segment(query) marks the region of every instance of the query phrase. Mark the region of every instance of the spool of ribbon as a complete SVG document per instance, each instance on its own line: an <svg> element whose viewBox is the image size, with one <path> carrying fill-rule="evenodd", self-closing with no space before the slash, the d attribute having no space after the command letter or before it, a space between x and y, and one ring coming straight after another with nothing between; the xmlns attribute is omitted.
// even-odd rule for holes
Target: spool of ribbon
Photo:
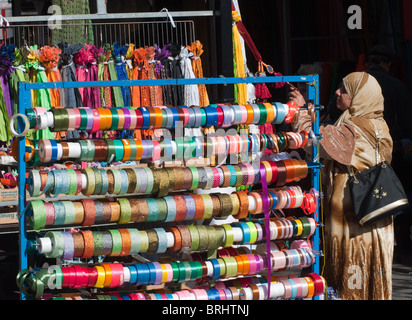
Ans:
<svg viewBox="0 0 412 320"><path fill-rule="evenodd" d="M232 261L238 261L232 257L217 258L204 261L179 261L168 263L151 262L130 264L110 263L88 267L74 265L70 266L54 266L33 271L26 269L21 271L17 276L17 286L27 295L32 295L38 298L42 297L46 288L55 288L59 286L63 288L117 288L127 285L140 285L159 284L173 281L182 282L190 280L198 280L203 278L222 279L228 278L238 272L239 264ZM238 256L243 262L243 274L251 277L268 268L264 265L265 256L253 254L242 254ZM313 295L320 295L325 289L323 278L312 272L305 278L308 284L313 284ZM221 300L225 295L225 290L214 288L208 300ZM290 283L280 280L285 286L285 299L298 296L289 285ZM262 294L254 288L252 297L264 297L264 290ZM250 282L246 283L251 286Z"/></svg>
<svg viewBox="0 0 412 320"><path fill-rule="evenodd" d="M122 224L130 222L145 222L153 221L172 222L209 219L213 217L217 219L221 218L245 216L248 211L256 213L260 209L256 209L256 199L260 198L260 194L254 193L248 195L244 192L238 191L229 195L213 194L176 196L167 196L159 198L119 198L111 201L104 199L83 199L79 201L58 201L50 202L42 200L34 200L30 202L28 214L37 225L36 230L43 228L47 225L90 225L111 222ZM306 237L312 234L316 227L316 221L310 217L302 217L294 220L281 218L270 219L273 223L273 239L281 239L292 235ZM57 187L51 188L51 176L56 176L56 172L38 176L34 171L30 176L35 183L34 187L30 187L29 191L33 194L44 192L49 196L53 197L59 194ZM59 181L66 181L66 183L58 183L59 187L64 186L71 193L75 193L77 185L70 182L81 179L73 170L70 175L57 176ZM127 183L123 185L114 185L119 191L124 193L129 186ZM47 187L43 189L36 187L42 183ZM110 185L106 184L104 188L110 189ZM258 230L253 230L255 235ZM124 178L128 175L124 172ZM247 226L246 230L251 229Z"/></svg>
<svg viewBox="0 0 412 320"><path fill-rule="evenodd" d="M225 105L200 107L193 106L189 107L184 106L180 107L168 107L166 112L161 111L164 107L160 106L140 107L134 107L96 108L97 113L94 117L87 111L91 108L81 108L86 111L86 115L82 115L78 113L74 115L74 119L86 118L92 125L82 130L90 131L94 127L98 130L120 130L117 119L120 113L120 121L123 121L125 112L133 125L126 126L128 130L145 129L149 129L149 125L145 125L145 122L140 121L142 117L147 117L147 124L153 123L157 124L155 128L174 128L177 121L181 121L182 125L194 128L217 126L229 127L233 125L254 124L264 124L268 123L281 124L288 118L292 117L297 110L281 103L265 103L249 105L249 111L242 105L235 105L229 106ZM54 115L42 119L42 127L47 128L52 128L56 132L67 130L65 127L61 127L55 120L55 108L53 108L46 113ZM62 123L67 123L69 116L64 108L59 108L60 112L58 115L63 118ZM80 129L73 124L79 122L78 120L69 126L69 130ZM107 122L111 119L112 126L107 127ZM294 139L302 139L298 133ZM243 116L249 113L248 118ZM94 125L95 122L101 125ZM77 70L83 70L81 67Z"/></svg>
<svg viewBox="0 0 412 320"><path fill-rule="evenodd" d="M244 301L253 300L264 300L268 298L268 281L263 277L250 277L246 278L242 278L243 282L236 283L230 280L224 281L216 281L214 289L207 286L198 286L190 290L186 289L174 291L173 293L164 293L158 290L151 291L150 293L144 292L116 291L103 294L95 294L84 296L76 294L53 296L47 297L43 294L43 299L56 300L212 300L240 300ZM275 277L276 281L270 282L271 292L269 299L309 299L315 296L313 288L314 284L311 277L297 277L293 275L289 278L279 277Z"/></svg>
<svg viewBox="0 0 412 320"><path fill-rule="evenodd" d="M239 136L227 137L195 137L175 138L171 140L166 139L161 142L154 140L126 139L114 140L110 139L92 140L80 140L76 142L66 142L47 139L43 139L39 140L39 160L47 164L51 161L70 160L74 160L86 162L96 162L143 161L143 162L160 160L165 161L197 159L200 156L207 158L215 156L226 157L229 155L238 155L238 150L248 150L245 155L256 155L262 150L258 144L257 135L250 135L250 143ZM278 186L282 186L287 183L292 182L294 178L299 180L307 176L308 168L305 161L294 159L282 159L281 161L271 165L276 174L269 175L273 184L275 181ZM59 151L56 156L51 158L47 155L53 152L53 148ZM63 153L63 146L67 149L67 153ZM236 146L229 141L237 141Z"/></svg>
<svg viewBox="0 0 412 320"><path fill-rule="evenodd" d="M272 253L271 240L276 240L280 238L267 238L262 225L250 222L242 222L229 225L214 226L209 228L196 225L179 225L168 229L158 228L144 230L130 229L117 229L99 232L74 232L54 231L46 233L46 236L38 239L38 252L54 258L61 257L69 260L75 257L90 257L104 254L110 256L127 256L131 254L146 253L163 253L167 251L176 251L183 247L190 248L191 252L200 251L206 251L219 248L230 248L234 244L253 244L265 240L267 244L266 252ZM266 266L271 270L287 265L288 259L283 253L288 252L290 258L293 254L296 258L292 263L294 267L311 265L314 261L310 246L305 245L295 242L289 251L280 251L275 248L277 264L272 267L270 255L266 254ZM232 256L227 250L223 249L219 251L219 257ZM42 220L38 219L30 222L32 226L37 229ZM296 235L292 233L282 238L284 239L292 238ZM31 206L42 205L39 203L35 203ZM238 251L232 251L236 256Z"/></svg>
<svg viewBox="0 0 412 320"><path fill-rule="evenodd" d="M27 116L23 114L19 114L17 113L12 116L9 123L9 128L12 134L16 137L21 137L26 136L30 129L30 122ZM24 129L19 132L15 128L15 120L19 118L21 118L21 121L22 119Z"/></svg>
<svg viewBox="0 0 412 320"><path fill-rule="evenodd" d="M46 185L44 181L28 179L30 196L39 196L32 191L37 190L48 195L70 194L99 195L114 194L118 195L133 194L152 194L159 198L166 196L169 192L200 189L208 190L218 187L235 187L252 185L261 180L260 173L257 169L257 164L223 165L217 168L211 167L198 167L190 166L186 168L176 167L161 169L153 169L145 167L140 167L124 169L118 168L103 169L91 168L80 170L54 170L50 173L42 170L30 170L37 176L48 176L51 180L47 190L44 189ZM307 212L311 212L317 202L313 192L304 192L298 187L288 187L280 189L270 189L269 198L272 209L302 208ZM294 160L285 167L285 160L278 161L262 161L265 167L265 171L268 184L283 186L288 175L290 183L305 178L308 173L308 166L306 162L301 160ZM68 142L53 145L48 139L40 144L41 152L31 151L26 154L26 159L30 160L37 155L44 161L50 161L54 157L66 158L80 156L82 147L85 151L85 156L89 154L88 145L85 141L81 146ZM109 142L110 154L116 157L124 157L124 143L120 141L113 145ZM248 205L253 213L261 213L261 207L255 209L255 202L261 199L260 194L252 193L253 198L248 198L254 202ZM107 157L102 149L95 149L93 156L100 158ZM132 152L143 153L143 150L133 150L127 145L127 158ZM34 149L31 141L26 139L26 144ZM71 179L58 179L58 177L66 177L70 175ZM245 210L240 216L244 217ZM44 143L50 142L50 146ZM53 157L53 148L55 152Z"/></svg>

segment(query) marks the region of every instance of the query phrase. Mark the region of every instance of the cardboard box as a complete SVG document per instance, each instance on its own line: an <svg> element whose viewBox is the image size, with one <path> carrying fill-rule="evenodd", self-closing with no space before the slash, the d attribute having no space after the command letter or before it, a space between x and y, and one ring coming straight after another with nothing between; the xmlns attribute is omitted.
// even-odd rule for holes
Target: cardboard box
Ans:
<svg viewBox="0 0 412 320"><path fill-rule="evenodd" d="M0 189L0 225L10 224L14 224L18 223L17 213L18 193L18 188L14 188L12 189ZM26 192L26 199L29 200L42 198L46 197L44 195L40 197L36 198L31 198L28 192Z"/></svg>
<svg viewBox="0 0 412 320"><path fill-rule="evenodd" d="M0 213L0 225L17 224L18 224L18 221L17 212L10 212L8 213Z"/></svg>
<svg viewBox="0 0 412 320"><path fill-rule="evenodd" d="M16 202L17 204L18 196L18 188L14 188L10 189L0 189L0 203L7 202ZM3 204L0 204L0 206L3 206Z"/></svg>

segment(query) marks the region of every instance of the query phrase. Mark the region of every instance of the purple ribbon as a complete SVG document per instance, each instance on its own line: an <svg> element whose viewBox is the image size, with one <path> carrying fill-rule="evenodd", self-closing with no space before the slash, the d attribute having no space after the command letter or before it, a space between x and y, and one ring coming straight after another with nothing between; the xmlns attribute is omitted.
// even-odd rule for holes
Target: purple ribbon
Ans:
<svg viewBox="0 0 412 320"><path fill-rule="evenodd" d="M268 280L267 278L268 283L267 300L270 300L271 276L271 271L270 236L270 231L269 226L270 222L269 217L269 202L267 184L266 173L264 164L260 164L260 173L262 189L262 194L263 208L265 219L265 224L266 244L267 260L268 276Z"/></svg>
<svg viewBox="0 0 412 320"><path fill-rule="evenodd" d="M10 119L13 115L10 93L8 80L7 80L6 76L2 75L0 77L1 86L3 91L5 106L6 104L6 108L9 118Z"/></svg>

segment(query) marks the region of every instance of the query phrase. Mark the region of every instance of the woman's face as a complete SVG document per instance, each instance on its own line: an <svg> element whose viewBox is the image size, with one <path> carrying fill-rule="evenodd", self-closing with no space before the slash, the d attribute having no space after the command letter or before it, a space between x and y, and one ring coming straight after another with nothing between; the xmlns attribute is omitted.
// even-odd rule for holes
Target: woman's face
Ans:
<svg viewBox="0 0 412 320"><path fill-rule="evenodd" d="M346 90L343 85L336 91L337 99L337 108L342 111L345 111L350 108L352 101L352 100L346 91Z"/></svg>

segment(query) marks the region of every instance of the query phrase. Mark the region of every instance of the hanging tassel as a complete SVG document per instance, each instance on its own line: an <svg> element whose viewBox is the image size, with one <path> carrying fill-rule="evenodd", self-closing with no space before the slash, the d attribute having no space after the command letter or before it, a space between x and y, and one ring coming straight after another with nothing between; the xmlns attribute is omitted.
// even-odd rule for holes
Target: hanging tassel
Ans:
<svg viewBox="0 0 412 320"><path fill-rule="evenodd" d="M127 51L127 47L120 47L120 45L117 41L113 45L113 51L116 62L116 69L117 75L119 80L128 80L128 76L126 68L125 58ZM130 87L125 87L124 85L121 89L123 100L124 107L125 106L130 106Z"/></svg>
<svg viewBox="0 0 412 320"><path fill-rule="evenodd" d="M100 53L102 50L102 48L98 49L97 48L96 46L92 45L85 44L86 48L91 52L92 56L90 60L88 68L89 76L90 81L98 81L98 72L99 68L97 63L98 57ZM90 89L91 101L91 107L94 108L100 108L101 106L100 95L100 91L99 87L91 87Z"/></svg>
<svg viewBox="0 0 412 320"><path fill-rule="evenodd" d="M126 69L128 80L133 80L133 56L134 44L129 44L127 48L127 51L125 55L125 59ZM132 88L131 86L130 90L130 92Z"/></svg>
<svg viewBox="0 0 412 320"><path fill-rule="evenodd" d="M44 65L47 78L49 82L61 82L61 77L60 72L57 67L60 59L61 50L57 47L43 46L40 51L39 61ZM60 89L50 89L51 106L53 107L60 106Z"/></svg>
<svg viewBox="0 0 412 320"><path fill-rule="evenodd" d="M70 45L65 42L59 42L58 47L62 51L60 59L61 65L60 70L61 78L62 82L76 82L77 80L75 69L73 61L73 57L81 50L82 46L81 44L76 44ZM70 108L78 108L83 106L80 93L79 88L65 88L60 90L60 105Z"/></svg>
<svg viewBox="0 0 412 320"><path fill-rule="evenodd" d="M13 114L13 106L10 94L10 90L9 81L10 76L13 71L12 62L14 58L15 45L9 45L1 47L0 62L0 79L2 91L2 95L0 104L0 116L4 121L4 126L0 126L0 130L4 135L0 134L2 136L1 141L7 142L8 145L13 137L9 128L9 120ZM3 112L1 111L3 108Z"/></svg>
<svg viewBox="0 0 412 320"><path fill-rule="evenodd" d="M188 48L184 47L181 47L180 58L180 65L182 72L182 76L187 79L191 78L195 78L192 67L191 61L190 59L193 55L193 53L189 52ZM184 88L185 95L184 96L184 105L189 106L199 106L199 93L197 85L185 85Z"/></svg>
<svg viewBox="0 0 412 320"><path fill-rule="evenodd" d="M264 100L270 99L272 96L267 87L265 83L259 83L254 87L256 87L255 94L257 99ZM258 64L258 71L257 76L260 77L266 77L266 75L263 68L263 64L262 61L259 61Z"/></svg>
<svg viewBox="0 0 412 320"><path fill-rule="evenodd" d="M155 45L156 52L155 59L159 61L160 61L156 66L161 79L169 79L171 73L169 59L171 53L169 50L169 45L165 45L161 48ZM172 103L172 86L170 85L164 85L162 89L163 97L163 101L164 105L171 105Z"/></svg>
<svg viewBox="0 0 412 320"><path fill-rule="evenodd" d="M140 74L139 64L138 59L137 52L134 48L133 52L133 67L132 80L139 80ZM132 89L132 106L135 107L140 107L141 105L140 91L140 87L138 86L133 86Z"/></svg>
<svg viewBox="0 0 412 320"><path fill-rule="evenodd" d="M113 49L111 45L106 43L105 48L107 53L108 63L108 69L110 76L110 80L115 81L119 80L118 77L116 70L114 56L113 58L112 52L113 54ZM121 88L117 86L113 87L111 87L113 97L114 105L114 106L119 107L123 107L124 105L123 97Z"/></svg>
<svg viewBox="0 0 412 320"><path fill-rule="evenodd" d="M234 71L235 77L245 77L245 69L243 56L240 37L239 31L236 24L241 18L237 11L232 11L232 20L234 23L232 24L233 44L233 55ZM238 104L243 105L247 104L247 87L245 83L241 83L239 84L235 84L235 100Z"/></svg>
<svg viewBox="0 0 412 320"><path fill-rule="evenodd" d="M104 50L101 50L99 55L98 56L98 80L100 81L104 81L105 60L105 55L103 51ZM104 96L105 91L105 87L100 86L99 89L100 103L102 107L106 107L108 106L105 100L105 94Z"/></svg>
<svg viewBox="0 0 412 320"><path fill-rule="evenodd" d="M203 44L198 40L194 41L192 45L191 49L193 53L192 62L192 68L196 78L203 78L203 72L202 61L200 57L203 53L204 52L203 48ZM208 93L204 84L200 84L198 85L199 97L199 103L200 107L204 107L209 105L210 104L209 100Z"/></svg>
<svg viewBox="0 0 412 320"><path fill-rule="evenodd" d="M10 76L9 83L9 87L10 91L11 99L13 103L12 110L13 114L18 113L18 82L28 82L26 68L25 70L22 66L23 63L24 65L23 56L19 48L15 48L14 55L13 67L12 68L13 70Z"/></svg>
<svg viewBox="0 0 412 320"><path fill-rule="evenodd" d="M93 81L93 72L91 71L92 63L96 61L89 47L85 44L81 51L74 57L74 62L76 65L76 73L79 81ZM84 107L92 108L94 107L92 89L91 87L85 87L80 90Z"/></svg>
<svg viewBox="0 0 412 320"><path fill-rule="evenodd" d="M243 23L240 18L235 21L240 35L243 39L251 52L258 63L258 72L257 76L266 76L264 69L266 67L266 71L275 76L282 76L282 73L276 73L272 67L268 65L263 62L262 57ZM256 93L255 91L256 98L264 100L268 99L272 97L266 85L267 84L257 84L256 87ZM276 83L275 87L278 89L283 87L286 83ZM236 12L234 4L232 2L232 12Z"/></svg>
<svg viewBox="0 0 412 320"><path fill-rule="evenodd" d="M146 60L147 58L149 68L148 69L148 79L157 80L160 76L157 72L156 68L157 62L155 58L156 51L154 46L151 46L146 48ZM162 106L163 104L163 98L162 87L160 86L150 86L149 91L150 89L151 106Z"/></svg>
<svg viewBox="0 0 412 320"><path fill-rule="evenodd" d="M76 77L79 82L83 82L87 80L86 77L87 76L86 71L86 64L88 63L88 59L89 53L85 50L84 46L73 58L73 63L74 61L75 67ZM79 90L82 100L83 103L85 107L89 107L88 102L87 100L85 105L85 88L80 86Z"/></svg>
<svg viewBox="0 0 412 320"><path fill-rule="evenodd" d="M134 50L135 63L135 67L134 71L138 71L138 76L135 80L147 80L148 76L149 64L146 58L146 48L140 48ZM140 90L140 106L145 107L151 107L150 101L151 103L150 94L150 88L147 86L138 87ZM153 130L141 130L141 134L142 138L147 139L151 139L153 134Z"/></svg>
<svg viewBox="0 0 412 320"><path fill-rule="evenodd" d="M110 81L110 75L109 68L108 66L111 54L111 51L107 51L106 47L105 50L105 54L104 56L105 60L103 66L103 80L106 81ZM105 106L107 107L111 107L115 106L113 104L111 87L104 87L103 96L104 96Z"/></svg>
<svg viewBox="0 0 412 320"><path fill-rule="evenodd" d="M180 65L180 59L181 45L175 43L171 43L168 48L171 54L167 60L169 65L170 71L170 78L175 79L182 79L183 77ZM184 86L171 86L173 101L173 106L180 106L184 105Z"/></svg>
<svg viewBox="0 0 412 320"><path fill-rule="evenodd" d="M139 75L137 80L148 80L148 76L149 64L146 58L146 48L140 47L142 48L139 48L134 51L135 55L135 59L139 71ZM147 86L141 86L140 89L140 106L145 107L151 106L150 92L150 88Z"/></svg>
<svg viewBox="0 0 412 320"><path fill-rule="evenodd" d="M41 83L48 82L48 80L44 69L39 63L39 57L40 53L36 45L31 47L30 48L30 52L28 56L28 61L26 64L26 68L31 70L31 79L30 79L32 83L36 82ZM32 106L37 107L45 107L47 111L51 109L50 94L49 89L40 89L31 91L35 99L33 102ZM38 130L36 132L36 139L55 139L55 135L47 127L46 129Z"/></svg>

